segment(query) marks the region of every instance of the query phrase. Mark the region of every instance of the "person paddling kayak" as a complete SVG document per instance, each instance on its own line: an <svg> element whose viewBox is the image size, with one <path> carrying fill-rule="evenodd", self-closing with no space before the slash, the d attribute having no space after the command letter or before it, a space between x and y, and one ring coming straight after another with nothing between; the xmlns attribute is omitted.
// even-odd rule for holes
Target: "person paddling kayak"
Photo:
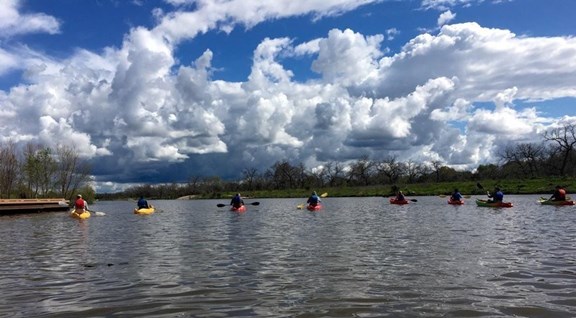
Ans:
<svg viewBox="0 0 576 318"><path fill-rule="evenodd" d="M244 205L244 202L240 194L241 193L237 193L232 199L230 203L230 204L232 207L237 209Z"/></svg>
<svg viewBox="0 0 576 318"><path fill-rule="evenodd" d="M140 197L137 203L138 209L146 209L150 208L150 207L147 201L144 197L145 196L140 196Z"/></svg>
<svg viewBox="0 0 576 318"><path fill-rule="evenodd" d="M308 198L307 203L310 206L314 207L318 205L321 201L320 197L319 197L315 191L314 191L310 197Z"/></svg>
<svg viewBox="0 0 576 318"><path fill-rule="evenodd" d="M81 194L78 194L76 198L77 198L75 202L75 209L77 212L79 214L83 212L83 210L88 210L88 206L87 202L83 199Z"/></svg>
<svg viewBox="0 0 576 318"><path fill-rule="evenodd" d="M559 185L557 185L553 194L550 198L549 200L554 201L565 201L566 199L566 190Z"/></svg>
<svg viewBox="0 0 576 318"><path fill-rule="evenodd" d="M498 202L503 202L504 195L503 193L499 187L495 187L494 191L495 192L491 194L491 193L487 191L487 194L489 198L492 198L492 200L488 200L489 203Z"/></svg>
<svg viewBox="0 0 576 318"><path fill-rule="evenodd" d="M463 200L463 196L461 194L458 189L454 189L454 191L451 196L450 200L453 201L461 201Z"/></svg>

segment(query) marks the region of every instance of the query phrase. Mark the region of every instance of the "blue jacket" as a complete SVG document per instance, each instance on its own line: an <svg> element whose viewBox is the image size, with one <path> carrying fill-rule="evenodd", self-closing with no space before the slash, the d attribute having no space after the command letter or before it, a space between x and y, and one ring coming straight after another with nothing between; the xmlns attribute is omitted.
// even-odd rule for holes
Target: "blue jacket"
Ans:
<svg viewBox="0 0 576 318"><path fill-rule="evenodd" d="M463 199L462 195L458 192L456 192L452 194L451 199L455 201L459 201Z"/></svg>
<svg viewBox="0 0 576 318"><path fill-rule="evenodd" d="M498 191L494 194L488 196L492 198L493 198L494 202L503 202L503 199L504 195L502 191Z"/></svg>
<svg viewBox="0 0 576 318"><path fill-rule="evenodd" d="M147 208L149 207L147 202L148 201L143 198L140 198L137 203L139 209L140 208Z"/></svg>
<svg viewBox="0 0 576 318"><path fill-rule="evenodd" d="M235 207L239 207L245 204L244 203L243 199L239 196L237 195L233 197L230 203L230 205L231 205Z"/></svg>
<svg viewBox="0 0 576 318"><path fill-rule="evenodd" d="M317 205L320 201L321 203L321 200L317 195L313 195L308 198L307 203L311 205Z"/></svg>

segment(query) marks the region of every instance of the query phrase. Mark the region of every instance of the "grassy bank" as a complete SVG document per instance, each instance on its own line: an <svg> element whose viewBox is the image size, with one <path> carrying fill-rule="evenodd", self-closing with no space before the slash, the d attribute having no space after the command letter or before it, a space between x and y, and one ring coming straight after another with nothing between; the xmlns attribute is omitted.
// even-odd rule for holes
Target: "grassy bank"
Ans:
<svg viewBox="0 0 576 318"><path fill-rule="evenodd" d="M406 195L419 196L433 196L445 194L450 194L456 187L464 195L484 195L487 190L492 191L495 186L499 186L506 194L551 194L557 184L565 187L569 193L576 190L576 180L567 178L561 179L557 178L555 179L536 179L514 180L490 180L432 183L402 184L397 185ZM243 192L242 195L246 197L261 198L304 198L309 196L313 190L319 194L327 192L330 197L356 197L379 196L389 196L393 194L392 185L383 185L381 186L353 187L329 187L314 189L265 190ZM231 197L234 193L222 193L219 197L224 198ZM478 184L482 186L484 190L478 187Z"/></svg>

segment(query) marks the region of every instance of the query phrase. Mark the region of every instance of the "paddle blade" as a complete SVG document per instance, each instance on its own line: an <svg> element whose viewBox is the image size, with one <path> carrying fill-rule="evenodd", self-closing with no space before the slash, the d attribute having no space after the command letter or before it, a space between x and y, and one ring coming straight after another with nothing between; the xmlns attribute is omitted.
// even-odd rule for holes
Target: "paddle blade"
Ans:
<svg viewBox="0 0 576 318"><path fill-rule="evenodd" d="M304 208L304 204L301 204L297 206L297 209L303 209Z"/></svg>
<svg viewBox="0 0 576 318"><path fill-rule="evenodd" d="M442 194L437 196L440 196L438 197L444 198L447 196Z"/></svg>
<svg viewBox="0 0 576 318"><path fill-rule="evenodd" d="M251 203L251 205L257 206L261 203L259 202L255 202Z"/></svg>
<svg viewBox="0 0 576 318"><path fill-rule="evenodd" d="M464 195L464 198L471 198L471 195Z"/></svg>
<svg viewBox="0 0 576 318"><path fill-rule="evenodd" d="M321 194L322 199L323 198L328 196L328 195L327 191L326 193Z"/></svg>
<svg viewBox="0 0 576 318"><path fill-rule="evenodd" d="M95 215L98 216L103 216L107 215L103 212L100 212L99 211L95 212Z"/></svg>
<svg viewBox="0 0 576 318"><path fill-rule="evenodd" d="M224 207L227 205L223 204L217 204L217 207Z"/></svg>
<svg viewBox="0 0 576 318"><path fill-rule="evenodd" d="M484 190L484 188L479 182L476 184L479 189Z"/></svg>
<svg viewBox="0 0 576 318"><path fill-rule="evenodd" d="M415 199L410 199L410 201L415 202L419 202Z"/></svg>

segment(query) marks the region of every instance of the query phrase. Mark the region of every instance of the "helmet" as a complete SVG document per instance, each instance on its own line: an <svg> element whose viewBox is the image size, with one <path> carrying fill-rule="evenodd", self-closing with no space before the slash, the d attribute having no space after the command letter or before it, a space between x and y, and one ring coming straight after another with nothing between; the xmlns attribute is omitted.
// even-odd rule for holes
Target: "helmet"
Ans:
<svg viewBox="0 0 576 318"><path fill-rule="evenodd" d="M81 194L77 194L77 198L82 198L82 195Z"/></svg>

